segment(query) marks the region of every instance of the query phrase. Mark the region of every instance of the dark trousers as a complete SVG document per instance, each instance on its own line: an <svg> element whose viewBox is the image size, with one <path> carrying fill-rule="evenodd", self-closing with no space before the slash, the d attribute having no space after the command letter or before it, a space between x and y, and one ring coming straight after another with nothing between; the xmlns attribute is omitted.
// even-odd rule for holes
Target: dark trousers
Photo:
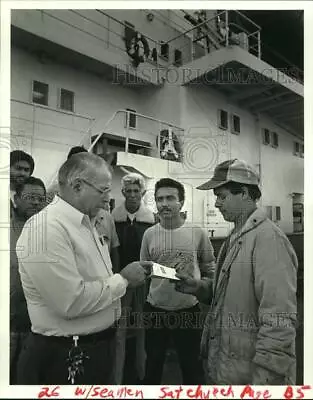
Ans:
<svg viewBox="0 0 313 400"><path fill-rule="evenodd" d="M47 337L30 333L25 343L20 356L17 371L17 384L24 385L64 385L72 383L68 379L68 366L67 362L68 354L73 342L56 338ZM113 333L113 336L104 340L100 340L83 343L78 342L78 344L85 354L90 358L84 361L84 372L80 375L76 375L74 384L98 384L103 385L114 384L113 372L114 352L115 339Z"/></svg>
<svg viewBox="0 0 313 400"><path fill-rule="evenodd" d="M204 384L204 374L200 357L201 323L201 311L198 305L185 309L173 311L169 311L151 306L148 302L144 307L146 332L145 341L145 346L147 357L144 384L149 385L160 385L161 383L164 364L168 347L171 340L176 350L182 374L183 384L190 385Z"/></svg>
<svg viewBox="0 0 313 400"><path fill-rule="evenodd" d="M136 337L126 338L125 358L125 362L123 372L123 380L122 384L127 385L137 385L142 384L141 380L139 378L137 373L136 362L137 355L136 354Z"/></svg>
<svg viewBox="0 0 313 400"><path fill-rule="evenodd" d="M24 342L25 342L30 332L12 332L11 330L10 335L10 385L13 385L17 383L17 368L21 351L24 346Z"/></svg>

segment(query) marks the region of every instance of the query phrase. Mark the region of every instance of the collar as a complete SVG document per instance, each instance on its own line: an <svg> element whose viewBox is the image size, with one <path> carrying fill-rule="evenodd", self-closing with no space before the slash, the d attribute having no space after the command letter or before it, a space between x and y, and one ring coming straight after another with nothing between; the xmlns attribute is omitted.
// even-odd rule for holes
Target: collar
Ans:
<svg viewBox="0 0 313 400"><path fill-rule="evenodd" d="M91 224L90 218L74 207L57 195L55 197L55 201L51 204L48 205L47 208L51 209L55 212L54 213L60 216L62 216L62 219L67 220L78 227L80 227L82 223L84 223L90 226Z"/></svg>
<svg viewBox="0 0 313 400"><path fill-rule="evenodd" d="M151 210L150 210L145 206L143 202L142 201L138 210L137 210L135 214L137 223L138 222L144 222L154 224L154 216ZM125 201L124 203L117 207L112 211L112 215L115 221L118 222L123 222L127 221L127 218L129 213L126 209L125 205Z"/></svg>
<svg viewBox="0 0 313 400"><path fill-rule="evenodd" d="M267 215L265 211L261 208L257 208L248 218L242 228L235 234L233 235L231 232L231 242L240 237L246 233L250 231L259 225L265 220L267 219Z"/></svg>

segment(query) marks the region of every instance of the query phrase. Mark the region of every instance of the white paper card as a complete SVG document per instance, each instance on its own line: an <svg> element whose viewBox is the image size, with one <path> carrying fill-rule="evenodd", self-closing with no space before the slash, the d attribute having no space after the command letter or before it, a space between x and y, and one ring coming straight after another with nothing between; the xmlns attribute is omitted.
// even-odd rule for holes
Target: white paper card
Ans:
<svg viewBox="0 0 313 400"><path fill-rule="evenodd" d="M157 263L153 263L151 274L151 277L155 277L169 279L176 280L180 280L180 279L176 277L176 271L174 268L170 268Z"/></svg>

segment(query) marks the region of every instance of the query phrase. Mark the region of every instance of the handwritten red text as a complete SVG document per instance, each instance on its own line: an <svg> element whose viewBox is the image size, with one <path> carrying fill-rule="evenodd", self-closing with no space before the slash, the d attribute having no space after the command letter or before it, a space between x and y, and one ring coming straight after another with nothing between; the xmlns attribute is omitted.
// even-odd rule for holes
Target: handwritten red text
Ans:
<svg viewBox="0 0 313 400"><path fill-rule="evenodd" d="M59 395L60 386L57 386L53 387L42 387L39 393L38 392L38 397L39 399L44 398L58 397Z"/></svg>

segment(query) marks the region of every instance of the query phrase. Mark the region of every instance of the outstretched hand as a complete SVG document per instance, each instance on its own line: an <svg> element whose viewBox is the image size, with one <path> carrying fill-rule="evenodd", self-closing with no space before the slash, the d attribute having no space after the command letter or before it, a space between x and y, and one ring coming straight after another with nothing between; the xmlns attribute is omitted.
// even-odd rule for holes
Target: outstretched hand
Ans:
<svg viewBox="0 0 313 400"><path fill-rule="evenodd" d="M180 292L182 293L195 295L199 288L201 284L201 281L193 278L188 275L181 273L177 272L175 276L181 280L179 281L175 281L175 290Z"/></svg>
<svg viewBox="0 0 313 400"><path fill-rule="evenodd" d="M120 275L122 275L128 282L129 287L136 287L140 285L143 285L148 276L151 272L151 270L153 263L150 261L137 261L129 264L120 271Z"/></svg>

